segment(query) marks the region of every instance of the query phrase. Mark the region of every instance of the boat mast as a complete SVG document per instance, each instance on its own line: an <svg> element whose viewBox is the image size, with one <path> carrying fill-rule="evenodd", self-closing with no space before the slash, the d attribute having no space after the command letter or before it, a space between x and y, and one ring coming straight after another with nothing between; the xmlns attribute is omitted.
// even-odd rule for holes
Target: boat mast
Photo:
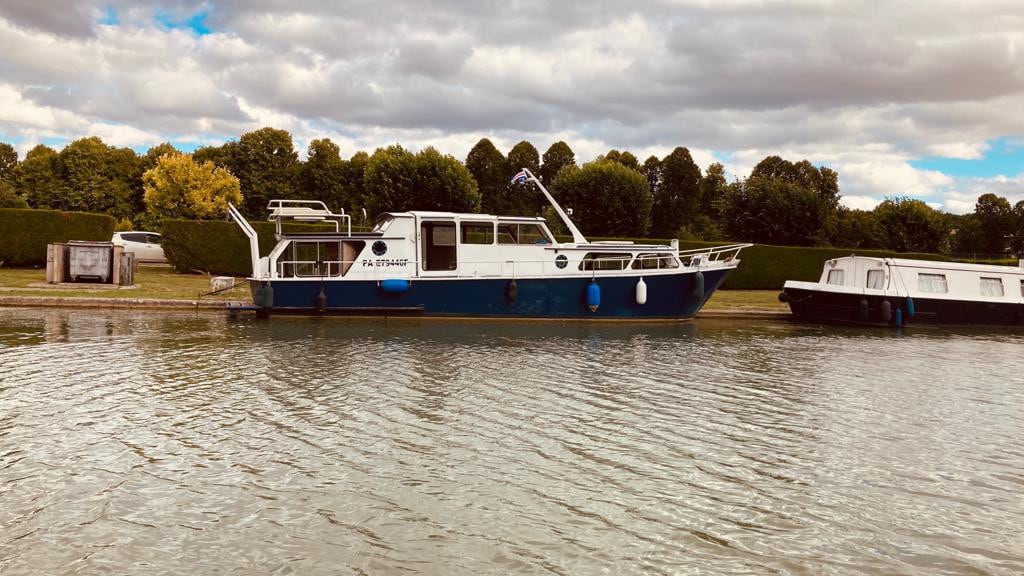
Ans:
<svg viewBox="0 0 1024 576"><path fill-rule="evenodd" d="M529 179L535 183L558 214L572 235L574 244L588 244L587 240L573 223L553 197L534 174L528 169L524 167L522 170L528 175Z"/></svg>

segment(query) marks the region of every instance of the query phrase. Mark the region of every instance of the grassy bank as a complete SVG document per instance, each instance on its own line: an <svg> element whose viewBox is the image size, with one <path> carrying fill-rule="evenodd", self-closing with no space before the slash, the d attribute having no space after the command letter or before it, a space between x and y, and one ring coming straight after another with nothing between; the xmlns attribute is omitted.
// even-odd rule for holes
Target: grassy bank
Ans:
<svg viewBox="0 0 1024 576"><path fill-rule="evenodd" d="M99 288L86 285L66 285L45 287L45 269L0 268L0 296L86 297L101 298L196 300L200 293L209 289L210 277L197 274L178 274L171 267L152 266L141 266L135 276L136 288ZM203 300L221 301L249 299L249 291L245 288L240 288L224 294L204 297Z"/></svg>
<svg viewBox="0 0 1024 576"><path fill-rule="evenodd" d="M137 288L129 289L98 288L87 285L74 286L44 287L45 271L41 269L0 268L0 296L80 297L120 299L197 300L200 293L208 289L210 281L208 276L196 274L179 274L169 267L142 266L135 276ZM736 290L728 291L718 290L706 305L705 310L772 311L784 312L789 308L777 300L777 290ZM243 287L224 294L201 298L211 301L249 300L248 288Z"/></svg>

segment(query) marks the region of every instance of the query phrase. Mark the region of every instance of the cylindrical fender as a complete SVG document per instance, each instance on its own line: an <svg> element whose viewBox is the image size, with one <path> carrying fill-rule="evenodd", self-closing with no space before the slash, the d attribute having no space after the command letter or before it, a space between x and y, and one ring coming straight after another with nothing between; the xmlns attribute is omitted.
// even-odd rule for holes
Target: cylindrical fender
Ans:
<svg viewBox="0 0 1024 576"><path fill-rule="evenodd" d="M643 278L640 278L636 284L635 293L635 297L637 305L644 305L647 301L647 286Z"/></svg>
<svg viewBox="0 0 1024 576"><path fill-rule="evenodd" d="M587 286L586 293L587 304L591 312L596 312L600 305L601 301L601 294L600 287L593 279L590 284Z"/></svg>

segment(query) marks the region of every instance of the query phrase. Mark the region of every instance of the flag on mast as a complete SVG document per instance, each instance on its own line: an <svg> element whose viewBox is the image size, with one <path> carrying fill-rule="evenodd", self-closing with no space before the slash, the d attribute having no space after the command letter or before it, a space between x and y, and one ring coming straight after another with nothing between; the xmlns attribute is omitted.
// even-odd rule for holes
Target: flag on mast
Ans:
<svg viewBox="0 0 1024 576"><path fill-rule="evenodd" d="M528 180L528 176L525 170L519 172L512 178L511 183L515 184L518 183L524 183Z"/></svg>

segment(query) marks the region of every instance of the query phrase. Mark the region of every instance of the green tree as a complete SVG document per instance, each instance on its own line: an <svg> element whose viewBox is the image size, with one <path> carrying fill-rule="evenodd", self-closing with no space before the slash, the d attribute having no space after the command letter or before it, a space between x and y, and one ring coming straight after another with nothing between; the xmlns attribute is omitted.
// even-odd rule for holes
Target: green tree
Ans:
<svg viewBox="0 0 1024 576"><path fill-rule="evenodd" d="M5 180L0 180L0 208L7 208L24 209L29 207L28 203L20 196L16 194L14 186L9 182Z"/></svg>
<svg viewBox="0 0 1024 576"><path fill-rule="evenodd" d="M362 220L362 212L367 212L366 220L371 219L375 215L367 209L367 194L365 186L365 172L370 156L364 151L357 151L349 160L345 165L345 171L344 179L350 194L351 209L354 213L360 212L357 222Z"/></svg>
<svg viewBox="0 0 1024 576"><path fill-rule="evenodd" d="M231 170L236 166L236 160L238 153L239 143L236 141L229 141L219 146L205 146L197 148L192 154L194 161L199 163L212 162L217 166Z"/></svg>
<svg viewBox="0 0 1024 576"><path fill-rule="evenodd" d="M346 162L340 157L340 147L328 138L311 140L307 150L307 160L301 166L300 184L298 196L303 199L324 201L331 209L352 209L351 195L346 180Z"/></svg>
<svg viewBox="0 0 1024 576"><path fill-rule="evenodd" d="M825 198L832 208L837 208L839 199L838 174L833 170L826 167L815 168L808 160L803 160L794 164L775 155L767 157L757 164L752 171L750 177L757 177L771 179L779 179L796 184L814 192Z"/></svg>
<svg viewBox="0 0 1024 576"><path fill-rule="evenodd" d="M181 152L168 142L165 142L152 147L141 157L141 167L143 173L154 167L157 163L161 156L181 154Z"/></svg>
<svg viewBox="0 0 1024 576"><path fill-rule="evenodd" d="M476 181L481 198L481 210L487 213L500 213L499 209L503 208L510 179L508 162L504 156L493 144L488 138L481 138L469 152L466 159L465 165Z"/></svg>
<svg viewBox="0 0 1024 576"><path fill-rule="evenodd" d="M661 161L660 180L654 200L653 211L652 234L656 237L675 237L682 227L691 225L697 221L700 207L702 178L700 170L685 147L677 147Z"/></svg>
<svg viewBox="0 0 1024 576"><path fill-rule="evenodd" d="M885 248L883 236L874 213L870 211L848 209L844 207L839 207L829 225L827 232L828 243L833 246L841 248L853 248L868 249Z"/></svg>
<svg viewBox="0 0 1024 576"><path fill-rule="evenodd" d="M18 156L17 152L13 146L7 143L0 143L0 181L6 181L11 182L18 163Z"/></svg>
<svg viewBox="0 0 1024 576"><path fill-rule="evenodd" d="M723 200L724 211L728 216L724 223L728 235L731 239L768 244L810 246L817 243L830 212L828 201L815 192L785 179L764 177L751 177L742 182L737 182L729 186Z"/></svg>
<svg viewBox="0 0 1024 576"><path fill-rule="evenodd" d="M294 148L291 134L287 131L268 127L264 127L241 136L231 158L230 170L239 180L245 200L245 208L247 213L265 217L267 204L273 199L290 199L296 197L296 184L299 168L298 155Z"/></svg>
<svg viewBox="0 0 1024 576"><path fill-rule="evenodd" d="M526 168L536 175L540 174L540 155L536 148L530 143L524 140L516 144L509 152L507 158L509 167L505 179L507 190L504 203L494 207L497 214L524 216L539 215L543 209L545 202L543 197L537 189L533 186L526 188L511 183L511 178L522 169Z"/></svg>
<svg viewBox="0 0 1024 576"><path fill-rule="evenodd" d="M543 183L548 184L554 181L559 171L566 166L575 166L576 162L575 155L571 148L563 141L559 141L552 144L543 155L539 176Z"/></svg>
<svg viewBox="0 0 1024 576"><path fill-rule="evenodd" d="M1014 206L1014 227L1012 237L1010 243L1011 249L1018 258L1024 258L1024 200L1017 202Z"/></svg>
<svg viewBox="0 0 1024 576"><path fill-rule="evenodd" d="M473 177L463 164L449 155L442 155L431 146L415 155L398 145L376 150L366 165L364 180L367 193L367 204L372 213L414 210L430 210L464 212L476 212L480 205L480 195Z"/></svg>
<svg viewBox="0 0 1024 576"><path fill-rule="evenodd" d="M661 161L657 156L652 155L646 159L641 168L641 171L647 180L653 197L657 197L660 192L662 178L661 173L662 166Z"/></svg>
<svg viewBox="0 0 1024 576"><path fill-rule="evenodd" d="M573 210L573 220L584 234L616 236L643 236L649 231L652 200L647 181L641 173L615 161L603 160L589 163L581 167L569 166L562 169L551 186L551 191L563 206Z"/></svg>
<svg viewBox="0 0 1024 576"><path fill-rule="evenodd" d="M1016 227L1016 218L1013 208L1007 199L991 193L987 193L978 197L976 204L974 215L979 227L980 235L980 245L978 251L990 254L1004 254L1011 239L1014 235Z"/></svg>
<svg viewBox="0 0 1024 576"><path fill-rule="evenodd" d="M188 154L168 154L159 158L157 164L143 175L144 196L148 216L157 220L165 218L200 219L217 219L225 217L228 201L237 205L243 203L239 180L224 168L219 168L209 161L198 163Z"/></svg>
<svg viewBox="0 0 1024 576"><path fill-rule="evenodd" d="M604 155L597 157L598 161L603 160L614 161L628 168L639 171L641 170L639 162L635 155L627 151L620 151L616 149L612 149Z"/></svg>
<svg viewBox="0 0 1024 576"><path fill-rule="evenodd" d="M106 213L118 218L133 216L136 203L133 197L133 184L139 173L138 159L134 152L126 148L119 149L106 145L97 136L74 140L58 153L54 171L60 180L57 190L55 207L66 210L88 211Z"/></svg>
<svg viewBox="0 0 1024 576"><path fill-rule="evenodd" d="M874 213L887 248L902 252L939 252L948 234L948 224L941 214L920 200L904 197L888 198L875 209Z"/></svg>
<svg viewBox="0 0 1024 576"><path fill-rule="evenodd" d="M31 149L26 155L25 159L15 167L13 176L15 192L24 198L32 208L45 209L54 209L60 206L60 195L58 190L61 186L61 181L57 174L57 166L58 155L56 151L46 145L40 144Z"/></svg>

